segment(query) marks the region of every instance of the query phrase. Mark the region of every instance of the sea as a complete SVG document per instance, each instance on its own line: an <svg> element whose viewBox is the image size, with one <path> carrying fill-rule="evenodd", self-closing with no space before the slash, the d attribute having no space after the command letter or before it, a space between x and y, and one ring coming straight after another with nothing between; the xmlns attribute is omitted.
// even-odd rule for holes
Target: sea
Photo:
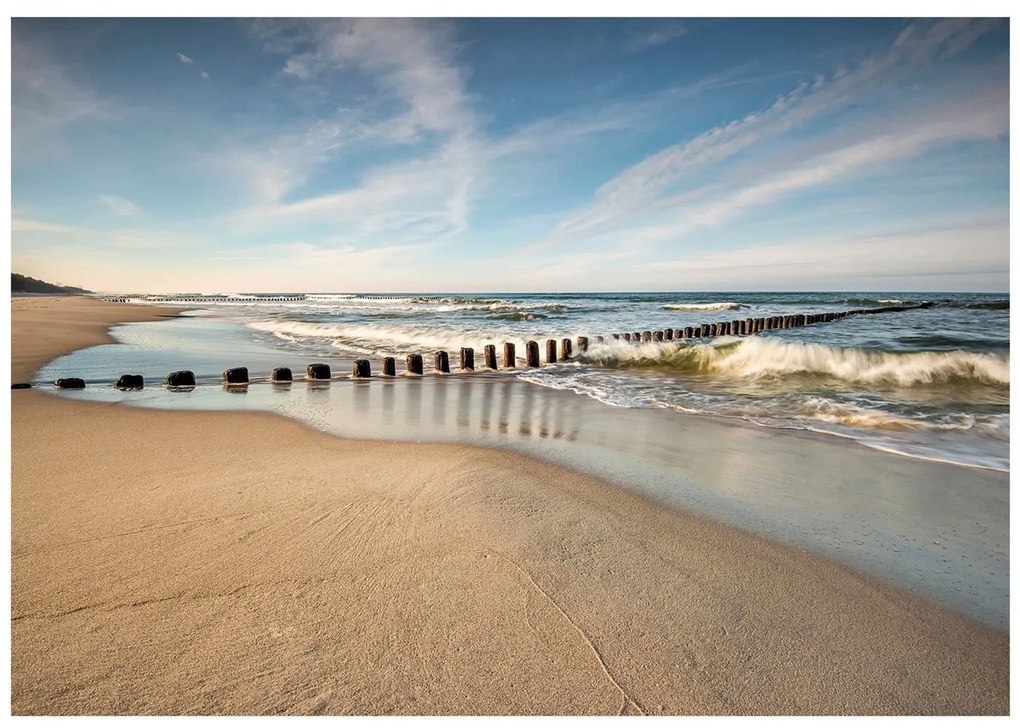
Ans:
<svg viewBox="0 0 1020 728"><path fill-rule="evenodd" d="M66 396L161 408L269 410L341 436L424 441L457 441L518 450L626 484L642 481L644 495L824 554L920 591L998 627L1008 626L1009 346L1009 298L1007 293L884 292L580 293L428 293L218 292L119 296L133 302L191 307L186 316L161 322L119 325L110 331L118 344L83 350L51 362L38 376L43 385L61 376L84 376L89 388ZM951 464L961 475L935 487L914 476L898 482L862 484L854 473L842 473L838 460L800 465L811 485L758 481L724 452L742 448L755 451L757 463L795 457L796 446L775 447L768 434L780 431L794 437L853 446L856 454ZM931 306L736 336L636 343L612 336L755 318L927 303ZM191 369L200 385L189 393L170 393L160 386L168 371ZM225 367L248 366L252 384L242 390L219 385ZM545 365L545 341L574 341L572 358ZM122 373L144 374L146 391L122 394L110 385ZM328 383L302 381L307 363L329 363L335 379ZM370 360L372 382L346 382L356 358ZM290 388L267 384L271 370L291 366L297 381ZM529 370L524 359L526 341L539 342L543 365ZM406 377L404 361L411 354L423 355L424 377ZM436 351L449 351L452 375L437 376L432 364ZM462 347L474 348L476 371L456 373ZM499 370L484 371L483 347L496 345ZM398 377L381 380L382 357L396 357ZM505 342L516 344L516 368L506 370L502 352ZM718 453L706 452L694 429L724 444ZM575 350L578 335L590 338L587 352Z"/></svg>

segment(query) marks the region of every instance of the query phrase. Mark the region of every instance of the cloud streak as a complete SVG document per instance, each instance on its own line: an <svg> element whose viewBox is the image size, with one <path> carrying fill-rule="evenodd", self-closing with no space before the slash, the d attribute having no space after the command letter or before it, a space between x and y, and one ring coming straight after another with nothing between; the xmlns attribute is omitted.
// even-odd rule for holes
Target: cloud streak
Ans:
<svg viewBox="0 0 1020 728"><path fill-rule="evenodd" d="M687 28L679 22L665 22L657 25L651 29L632 38L629 44L629 50L638 51L668 43L687 34Z"/></svg>
<svg viewBox="0 0 1020 728"><path fill-rule="evenodd" d="M115 195L101 195L100 200L110 211L119 216L136 216L141 214L141 209L134 203L123 197Z"/></svg>
<svg viewBox="0 0 1020 728"><path fill-rule="evenodd" d="M193 64L193 59L182 53L178 52L176 54L182 64L189 65Z"/></svg>
<svg viewBox="0 0 1020 728"><path fill-rule="evenodd" d="M945 57L961 51L995 26L992 22L952 19L926 25L916 24L905 29L886 52L866 59L853 70L841 69L831 75L802 83L767 107L656 152L628 168L598 188L593 203L567 215L543 242L548 245L576 241L600 233L653 209L672 188L703 169L723 162L763 141L779 136L851 104L866 94L888 86L916 71L937 57Z"/></svg>

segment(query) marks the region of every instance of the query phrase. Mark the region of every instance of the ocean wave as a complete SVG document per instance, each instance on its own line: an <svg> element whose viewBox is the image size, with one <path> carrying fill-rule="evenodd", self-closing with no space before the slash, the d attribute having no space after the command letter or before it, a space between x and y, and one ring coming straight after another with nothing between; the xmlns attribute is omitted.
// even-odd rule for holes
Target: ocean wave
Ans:
<svg viewBox="0 0 1020 728"><path fill-rule="evenodd" d="M915 303L915 301L909 300L889 298L869 298L851 297L843 300L845 304L857 306L870 306L868 307L891 305L899 305L911 303Z"/></svg>
<svg viewBox="0 0 1020 728"><path fill-rule="evenodd" d="M972 301L971 302L961 301L960 302L948 301L937 302L935 306L953 308L959 308L983 310L1010 310L1010 301L1006 299L1004 300L976 302Z"/></svg>
<svg viewBox="0 0 1020 728"><path fill-rule="evenodd" d="M976 384L1000 387L1009 385L1009 356L961 351L918 352L904 353L834 347L764 338L741 339L723 337L712 344L677 345L650 343L637 346L612 342L594 345L586 356L587 361L609 367L628 368L644 367L661 368L731 380L779 378L794 375L810 375L828 377L851 383L909 387L943 383Z"/></svg>
<svg viewBox="0 0 1020 728"><path fill-rule="evenodd" d="M472 329L454 330L436 327L365 324L316 323L288 320L265 320L247 323L249 329L269 334L284 341L309 344L323 343L339 350L370 355L394 355L408 353L426 353L439 350L458 351L462 347L473 347L479 353L486 344L493 344L500 348L505 341L515 344L519 360L525 356L526 339L545 340L548 336L529 335L525 338L519 333L504 329Z"/></svg>
<svg viewBox="0 0 1020 728"><path fill-rule="evenodd" d="M519 321L526 321L547 319L549 317L540 313L525 311L516 311L512 312L495 314L493 318L506 320Z"/></svg>
<svg viewBox="0 0 1020 728"><path fill-rule="evenodd" d="M903 417L880 409L864 408L843 402L838 402L823 398L811 398L804 401L796 411L795 416L851 427L882 430L943 432L972 430L979 423L973 414L958 413L936 420ZM985 422L984 427L997 427L997 423ZM1008 421L1005 426L1008 430Z"/></svg>
<svg viewBox="0 0 1020 728"><path fill-rule="evenodd" d="M715 302L711 303L668 304L661 306L662 310L685 311L715 311L732 310L749 309L749 305L737 302Z"/></svg>

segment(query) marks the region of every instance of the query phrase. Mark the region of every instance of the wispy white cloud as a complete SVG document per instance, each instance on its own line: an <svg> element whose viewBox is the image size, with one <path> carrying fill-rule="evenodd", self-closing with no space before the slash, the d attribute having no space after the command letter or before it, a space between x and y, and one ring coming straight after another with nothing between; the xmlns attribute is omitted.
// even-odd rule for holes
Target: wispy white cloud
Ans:
<svg viewBox="0 0 1020 728"><path fill-rule="evenodd" d="M567 215L543 243L550 244L584 239L612 228L627 220L654 210L675 185L691 178L694 173L729 159L763 141L783 134L861 99L864 95L892 84L916 71L934 59L959 52L995 26L992 21L952 19L934 23L910 25L886 52L866 59L854 69L841 68L831 75L802 83L768 107L663 149L631 166L599 188L592 203Z"/></svg>
<svg viewBox="0 0 1020 728"><path fill-rule="evenodd" d="M633 36L627 47L635 51L665 44L687 34L687 29L682 23L673 21L659 23L650 29Z"/></svg>
<svg viewBox="0 0 1020 728"><path fill-rule="evenodd" d="M184 64L188 65L193 64L193 59L183 53L177 52L176 54L180 61Z"/></svg>
<svg viewBox="0 0 1020 728"><path fill-rule="evenodd" d="M125 198L120 196L107 194L109 195L100 195L100 200L110 211L119 216L135 216L141 214L141 210L136 204Z"/></svg>
<svg viewBox="0 0 1020 728"><path fill-rule="evenodd" d="M55 223L15 217L16 218L12 218L11 227L12 232L24 232L55 233L59 234L74 233L80 232L82 229L78 227Z"/></svg>
<svg viewBox="0 0 1020 728"><path fill-rule="evenodd" d="M207 71L203 70L200 73L201 77L208 80L210 78L210 74Z"/></svg>
<svg viewBox="0 0 1020 728"><path fill-rule="evenodd" d="M357 19L321 21L270 21L254 23L251 31L272 50L288 54L281 71L301 84L355 71L372 79L382 93L368 106L340 109L333 118L315 120L305 130L283 134L229 154L231 167L242 171L261 199L260 204L243 212L240 219L310 219L354 221L360 230L375 231L420 226L424 234L462 230L468 224L472 184L477 178L485 155L479 154L478 120L464 86L465 71L458 65L452 25L444 22ZM355 186L286 202L321 164L338 158L353 143L362 148L396 146L404 149L404 160L369 169Z"/></svg>
<svg viewBox="0 0 1020 728"><path fill-rule="evenodd" d="M872 135L817 154L795 167L782 167L782 172L766 175L760 182L739 187L700 205L680 205L676 210L674 219L666 223L632 229L629 234L652 240L669 240L677 238L698 227L721 225L743 214L747 209L766 204L800 191L882 170L892 163L917 156L931 149L957 143L995 140L1009 133L1008 93L1003 85L981 94L968 93L954 98L943 98L937 112L926 106L911 110L871 129Z"/></svg>

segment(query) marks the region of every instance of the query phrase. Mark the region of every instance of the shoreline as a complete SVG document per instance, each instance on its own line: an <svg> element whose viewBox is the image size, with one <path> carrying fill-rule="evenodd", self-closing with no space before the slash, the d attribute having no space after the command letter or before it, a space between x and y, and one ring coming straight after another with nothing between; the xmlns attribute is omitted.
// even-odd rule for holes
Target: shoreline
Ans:
<svg viewBox="0 0 1020 728"><path fill-rule="evenodd" d="M270 414L136 410L62 400L29 390L12 392L12 708L15 713L56 712L601 713L1004 712L1008 711L1008 636L846 568L714 522L671 511L633 493L552 464L505 451L468 446L344 440ZM58 348L108 341L107 326L134 315L166 316L167 310L94 302L55 325L53 310L22 316L12 302L13 379ZM158 660L175 653L199 658L183 675ZM59 644L60 624L83 628L83 644ZM258 685L223 684L224 665ZM54 336L26 347L27 331L45 326ZM188 444L186 462L159 443ZM56 642L60 656L42 655L42 645ZM66 458L54 459L43 432ZM119 546L116 554L95 545L109 541ZM165 642L154 623L177 637ZM294 493L272 487L286 480ZM288 658L308 672L286 668ZM251 547L267 562L250 560Z"/></svg>

